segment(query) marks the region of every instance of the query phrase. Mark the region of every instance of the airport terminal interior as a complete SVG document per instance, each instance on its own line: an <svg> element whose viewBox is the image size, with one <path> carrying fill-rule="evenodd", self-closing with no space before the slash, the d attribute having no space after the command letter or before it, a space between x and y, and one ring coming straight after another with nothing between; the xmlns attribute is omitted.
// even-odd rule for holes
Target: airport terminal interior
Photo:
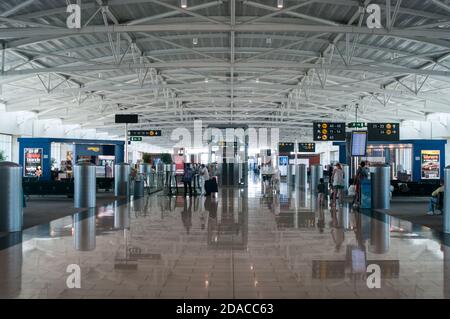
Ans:
<svg viewBox="0 0 450 319"><path fill-rule="evenodd" d="M450 298L450 186L450 49L450 0L1 0L0 13L0 299L110 298L181 299L289 299L344 298L357 299Z"/></svg>

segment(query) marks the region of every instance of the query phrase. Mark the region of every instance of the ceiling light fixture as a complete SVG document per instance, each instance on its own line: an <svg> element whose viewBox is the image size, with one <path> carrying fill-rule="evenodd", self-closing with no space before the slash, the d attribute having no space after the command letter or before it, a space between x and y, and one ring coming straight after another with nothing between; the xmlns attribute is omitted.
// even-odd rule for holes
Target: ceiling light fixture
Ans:
<svg viewBox="0 0 450 319"><path fill-rule="evenodd" d="M209 82L208 78L205 78L204 82L207 83Z"/></svg>
<svg viewBox="0 0 450 319"><path fill-rule="evenodd" d="M187 7L187 0L181 0L181 8L186 9Z"/></svg>
<svg viewBox="0 0 450 319"><path fill-rule="evenodd" d="M193 44L196 45L198 44L198 38L193 38Z"/></svg>
<svg viewBox="0 0 450 319"><path fill-rule="evenodd" d="M284 6L284 0L277 0L277 8L282 9Z"/></svg>

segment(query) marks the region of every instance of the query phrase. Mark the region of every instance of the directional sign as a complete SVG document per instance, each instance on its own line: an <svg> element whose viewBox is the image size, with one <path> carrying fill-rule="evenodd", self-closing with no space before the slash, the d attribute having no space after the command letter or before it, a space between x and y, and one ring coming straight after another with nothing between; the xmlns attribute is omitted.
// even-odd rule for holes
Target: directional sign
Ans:
<svg viewBox="0 0 450 319"><path fill-rule="evenodd" d="M162 135L161 132L161 130L129 130L128 133L129 136L152 137L157 137Z"/></svg>
<svg viewBox="0 0 450 319"><path fill-rule="evenodd" d="M346 123L319 122L313 122L313 133L314 141L346 141Z"/></svg>
<svg viewBox="0 0 450 319"><path fill-rule="evenodd" d="M400 141L400 123L368 123L368 141Z"/></svg>
<svg viewBox="0 0 450 319"><path fill-rule="evenodd" d="M143 138L141 137L130 137L130 141L135 142L142 142Z"/></svg>
<svg viewBox="0 0 450 319"><path fill-rule="evenodd" d="M281 154L294 152L294 143L279 143L279 153Z"/></svg>
<svg viewBox="0 0 450 319"><path fill-rule="evenodd" d="M298 152L302 152L313 153L315 152L315 148L316 144L314 143L299 143L298 146Z"/></svg>
<svg viewBox="0 0 450 319"><path fill-rule="evenodd" d="M363 128L367 127L367 123L359 122L350 122L352 123L348 123L347 127L350 128Z"/></svg>

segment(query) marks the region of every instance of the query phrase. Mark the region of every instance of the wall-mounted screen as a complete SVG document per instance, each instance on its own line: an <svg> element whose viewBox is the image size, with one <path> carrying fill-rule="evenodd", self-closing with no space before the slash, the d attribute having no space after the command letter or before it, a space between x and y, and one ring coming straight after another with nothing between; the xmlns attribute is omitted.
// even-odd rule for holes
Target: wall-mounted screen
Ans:
<svg viewBox="0 0 450 319"><path fill-rule="evenodd" d="M351 146L351 150L352 156L366 156L367 150L367 132L365 131L353 131L352 133Z"/></svg>
<svg viewBox="0 0 450 319"><path fill-rule="evenodd" d="M118 124L137 123L138 123L138 115L134 114L116 114L115 117L115 123Z"/></svg>

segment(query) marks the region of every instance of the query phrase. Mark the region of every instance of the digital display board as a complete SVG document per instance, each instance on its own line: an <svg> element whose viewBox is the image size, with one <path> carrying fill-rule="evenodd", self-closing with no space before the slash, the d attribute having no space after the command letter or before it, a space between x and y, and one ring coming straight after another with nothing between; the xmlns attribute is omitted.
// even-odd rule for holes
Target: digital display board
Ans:
<svg viewBox="0 0 450 319"><path fill-rule="evenodd" d="M161 136L162 134L161 130L131 130L127 132L129 136L139 136L154 137Z"/></svg>
<svg viewBox="0 0 450 319"><path fill-rule="evenodd" d="M41 177L42 173L43 159L43 149L41 148L25 148L24 151L24 176L27 177Z"/></svg>
<svg viewBox="0 0 450 319"><path fill-rule="evenodd" d="M352 133L351 146L351 150L352 156L366 156L367 150L367 132L365 131L353 131Z"/></svg>
<svg viewBox="0 0 450 319"><path fill-rule="evenodd" d="M281 154L285 153L289 153L294 152L294 143L279 143L278 149L279 147L279 153Z"/></svg>
<svg viewBox="0 0 450 319"><path fill-rule="evenodd" d="M138 123L138 115L134 114L116 114L115 117L115 123L118 124L137 123Z"/></svg>
<svg viewBox="0 0 450 319"><path fill-rule="evenodd" d="M369 123L367 128L368 132L368 141L400 141L400 123Z"/></svg>
<svg viewBox="0 0 450 319"><path fill-rule="evenodd" d="M314 132L313 133L314 141L346 141L346 124L344 123L319 122L314 122L313 127Z"/></svg>
<svg viewBox="0 0 450 319"><path fill-rule="evenodd" d="M299 143L298 146L298 152L302 152L309 153L307 152L313 153L315 152L316 144L314 143Z"/></svg>

